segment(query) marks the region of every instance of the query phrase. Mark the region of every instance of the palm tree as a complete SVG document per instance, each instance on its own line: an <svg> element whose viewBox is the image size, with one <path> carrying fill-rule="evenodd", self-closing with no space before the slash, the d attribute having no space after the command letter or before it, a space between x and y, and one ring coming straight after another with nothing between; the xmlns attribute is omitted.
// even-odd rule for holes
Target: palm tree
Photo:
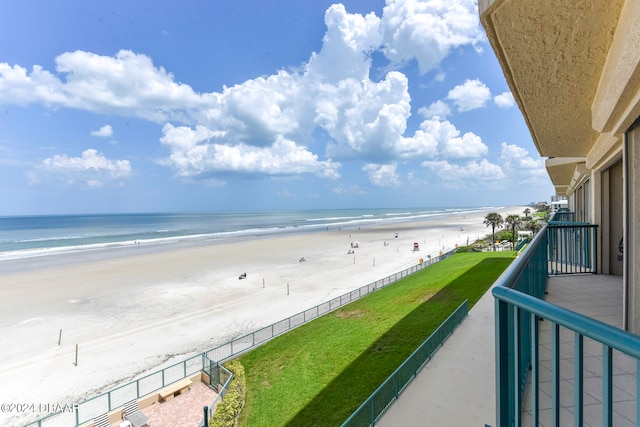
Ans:
<svg viewBox="0 0 640 427"><path fill-rule="evenodd" d="M501 228L504 222L502 216L497 213L493 212L487 214L483 222L485 224L492 227L492 247L495 248L495 228Z"/></svg>
<svg viewBox="0 0 640 427"><path fill-rule="evenodd" d="M529 220L531 221L527 221L524 228L531 231L534 235L542 228L542 224L538 221L534 220Z"/></svg>
<svg viewBox="0 0 640 427"><path fill-rule="evenodd" d="M523 212L525 214L525 218L529 218L530 212L531 212L530 208L526 208Z"/></svg>
<svg viewBox="0 0 640 427"><path fill-rule="evenodd" d="M505 220L508 225L510 230L511 230L512 240L512 249L515 250L515 242L517 238L517 230L520 228L521 222L519 215L508 215Z"/></svg>

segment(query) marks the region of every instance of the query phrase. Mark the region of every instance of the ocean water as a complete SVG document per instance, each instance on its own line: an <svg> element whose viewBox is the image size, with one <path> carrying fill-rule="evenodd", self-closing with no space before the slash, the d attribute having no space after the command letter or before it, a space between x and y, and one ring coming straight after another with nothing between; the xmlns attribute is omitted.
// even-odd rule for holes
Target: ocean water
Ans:
<svg viewBox="0 0 640 427"><path fill-rule="evenodd" d="M86 252L110 248L201 242L210 242L288 233L317 231L329 229L350 228L421 220L475 212L487 208L418 208L414 209L356 209L322 210L219 212L205 213L156 213L28 216L0 217L0 261L35 257L54 254Z"/></svg>

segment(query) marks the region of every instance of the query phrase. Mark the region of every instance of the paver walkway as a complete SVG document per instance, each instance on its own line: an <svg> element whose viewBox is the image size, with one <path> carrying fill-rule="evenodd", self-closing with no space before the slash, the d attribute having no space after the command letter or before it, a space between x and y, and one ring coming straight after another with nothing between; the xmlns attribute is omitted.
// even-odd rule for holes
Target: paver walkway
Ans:
<svg viewBox="0 0 640 427"><path fill-rule="evenodd" d="M210 405L216 396L216 392L203 383L196 383L191 386L189 391L178 396L166 402L153 405L142 410L142 412L149 418L151 427L197 427L204 414L203 407Z"/></svg>

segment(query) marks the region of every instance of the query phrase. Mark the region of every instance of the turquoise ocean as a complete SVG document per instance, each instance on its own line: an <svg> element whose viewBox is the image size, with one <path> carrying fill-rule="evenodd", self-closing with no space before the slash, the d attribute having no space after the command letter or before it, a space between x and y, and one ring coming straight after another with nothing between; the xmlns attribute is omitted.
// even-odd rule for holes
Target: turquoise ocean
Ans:
<svg viewBox="0 0 640 427"><path fill-rule="evenodd" d="M73 253L84 253L122 247L154 247L205 244L231 240L255 238L281 234L353 228L443 218L487 209L487 207L471 207L467 208L361 209L215 212L205 213L152 213L20 216L0 217L0 261Z"/></svg>

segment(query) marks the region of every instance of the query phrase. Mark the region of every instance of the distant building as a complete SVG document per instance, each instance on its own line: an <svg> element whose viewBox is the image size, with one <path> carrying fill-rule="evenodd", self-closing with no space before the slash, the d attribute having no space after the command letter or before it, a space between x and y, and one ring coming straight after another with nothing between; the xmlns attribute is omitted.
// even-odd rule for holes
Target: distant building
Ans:
<svg viewBox="0 0 640 427"><path fill-rule="evenodd" d="M551 212L554 213L563 208L567 209L569 206L566 196L555 195L551 197Z"/></svg>

